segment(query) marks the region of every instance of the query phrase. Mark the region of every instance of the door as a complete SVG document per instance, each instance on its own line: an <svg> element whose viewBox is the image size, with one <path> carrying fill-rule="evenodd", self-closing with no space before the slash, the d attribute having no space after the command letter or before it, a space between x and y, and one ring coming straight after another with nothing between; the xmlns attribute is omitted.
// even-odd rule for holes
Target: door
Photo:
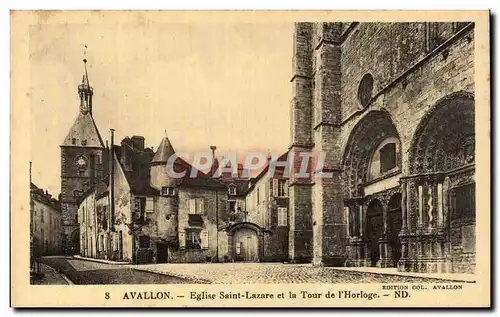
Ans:
<svg viewBox="0 0 500 317"><path fill-rule="evenodd" d="M398 261L401 257L401 245L399 235L400 230L401 232L402 222L401 197L401 194L397 193L391 197L389 202L388 221L388 226L390 238L390 243L392 254L391 260L393 266L397 266Z"/></svg>
<svg viewBox="0 0 500 317"><path fill-rule="evenodd" d="M254 230L247 228L242 228L235 232L233 238L234 243L233 247L234 257L236 261L255 262L259 261L258 252L258 239L257 234Z"/></svg>
<svg viewBox="0 0 500 317"><path fill-rule="evenodd" d="M167 243L163 243L159 242L161 243L157 243L157 263L168 263L168 247Z"/></svg>
<svg viewBox="0 0 500 317"><path fill-rule="evenodd" d="M373 200L369 205L367 211L367 228L368 248L369 256L371 260L371 266L375 266L380 258L379 240L382 236L383 232L383 213L382 204L377 200Z"/></svg>

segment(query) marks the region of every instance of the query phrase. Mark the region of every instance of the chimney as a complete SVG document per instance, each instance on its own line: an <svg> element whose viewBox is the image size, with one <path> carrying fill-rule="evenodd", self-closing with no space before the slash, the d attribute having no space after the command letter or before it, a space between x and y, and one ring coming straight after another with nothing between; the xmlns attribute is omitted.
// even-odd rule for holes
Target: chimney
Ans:
<svg viewBox="0 0 500 317"><path fill-rule="evenodd" d="M145 142L145 138L142 136L137 136L133 135L131 139L131 143L133 144L133 149L140 151L144 151Z"/></svg>
<svg viewBox="0 0 500 317"><path fill-rule="evenodd" d="M213 176L215 174L218 167L218 165L215 154L216 147L217 146L213 145L209 147L212 152L212 165L210 171L210 176Z"/></svg>
<svg viewBox="0 0 500 317"><path fill-rule="evenodd" d="M132 171L132 166L131 162L132 156L132 152L131 154L134 145L131 139L127 137L121 141L120 161L125 171Z"/></svg>

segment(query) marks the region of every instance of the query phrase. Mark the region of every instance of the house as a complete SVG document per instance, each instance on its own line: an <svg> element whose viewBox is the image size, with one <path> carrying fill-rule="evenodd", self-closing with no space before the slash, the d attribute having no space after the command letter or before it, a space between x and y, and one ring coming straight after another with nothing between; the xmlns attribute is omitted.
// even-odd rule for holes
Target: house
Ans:
<svg viewBox="0 0 500 317"><path fill-rule="evenodd" d="M34 184L30 182L31 212L31 226L33 242L33 247L37 249L37 254L44 255L51 255L62 254L63 250L63 228L60 202L49 194L48 191L45 191Z"/></svg>

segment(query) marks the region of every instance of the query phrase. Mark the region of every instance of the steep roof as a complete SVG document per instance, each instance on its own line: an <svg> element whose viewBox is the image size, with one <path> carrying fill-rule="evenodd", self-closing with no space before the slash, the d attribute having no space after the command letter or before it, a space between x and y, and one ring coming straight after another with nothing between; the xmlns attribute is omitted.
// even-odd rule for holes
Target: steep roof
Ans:
<svg viewBox="0 0 500 317"><path fill-rule="evenodd" d="M264 175L268 173L270 165L272 165L268 162L265 168L254 178L252 178L251 182L251 186L248 190L248 191L252 189L255 185ZM275 169L274 173L273 178L277 178L280 179L285 178L284 171L285 173L285 167L281 166L276 166ZM281 155L275 160L272 162L286 162L288 158L289 150Z"/></svg>
<svg viewBox="0 0 500 317"><path fill-rule="evenodd" d="M99 133L96 125L92 116L89 112L85 113L79 112L79 114L68 133L61 146L76 146L99 147L104 147L102 139ZM86 140L86 145L82 145L81 140ZM76 143L73 143L73 139L75 139Z"/></svg>
<svg viewBox="0 0 500 317"><path fill-rule="evenodd" d="M166 134L165 134L152 160L151 159L151 163L166 163L168 160L175 152L171 143Z"/></svg>
<svg viewBox="0 0 500 317"><path fill-rule="evenodd" d="M124 173L131 190L135 194L156 194L159 192L150 186L149 169L149 164L154 153L151 149L147 148L143 151L130 148L126 148L127 154L130 158L131 170L126 169L121 159L122 147L128 145L123 145L121 146L114 146L114 151L121 167Z"/></svg>
<svg viewBox="0 0 500 317"><path fill-rule="evenodd" d="M197 169L187 162L182 159L183 158L178 157L174 164L174 171L178 173L185 171L184 177L177 179L177 184L182 187L206 187L222 189L227 188L227 186L221 182L217 180ZM191 177L191 174L194 174L194 177Z"/></svg>

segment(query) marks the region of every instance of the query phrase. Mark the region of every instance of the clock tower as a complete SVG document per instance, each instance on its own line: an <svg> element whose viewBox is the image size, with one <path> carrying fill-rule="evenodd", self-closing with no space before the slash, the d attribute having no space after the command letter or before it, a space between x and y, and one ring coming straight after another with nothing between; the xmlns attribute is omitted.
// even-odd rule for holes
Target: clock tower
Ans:
<svg viewBox="0 0 500 317"><path fill-rule="evenodd" d="M78 200L81 195L96 184L103 177L103 157L104 145L92 115L92 105L93 89L90 85L86 66L87 60L84 58L84 73L81 85L78 86L78 94L80 103L78 116L72 126L63 142L60 146L61 150L61 204L63 220L63 225L65 237L65 244L67 252L78 253L80 237L79 231L78 206Z"/></svg>

